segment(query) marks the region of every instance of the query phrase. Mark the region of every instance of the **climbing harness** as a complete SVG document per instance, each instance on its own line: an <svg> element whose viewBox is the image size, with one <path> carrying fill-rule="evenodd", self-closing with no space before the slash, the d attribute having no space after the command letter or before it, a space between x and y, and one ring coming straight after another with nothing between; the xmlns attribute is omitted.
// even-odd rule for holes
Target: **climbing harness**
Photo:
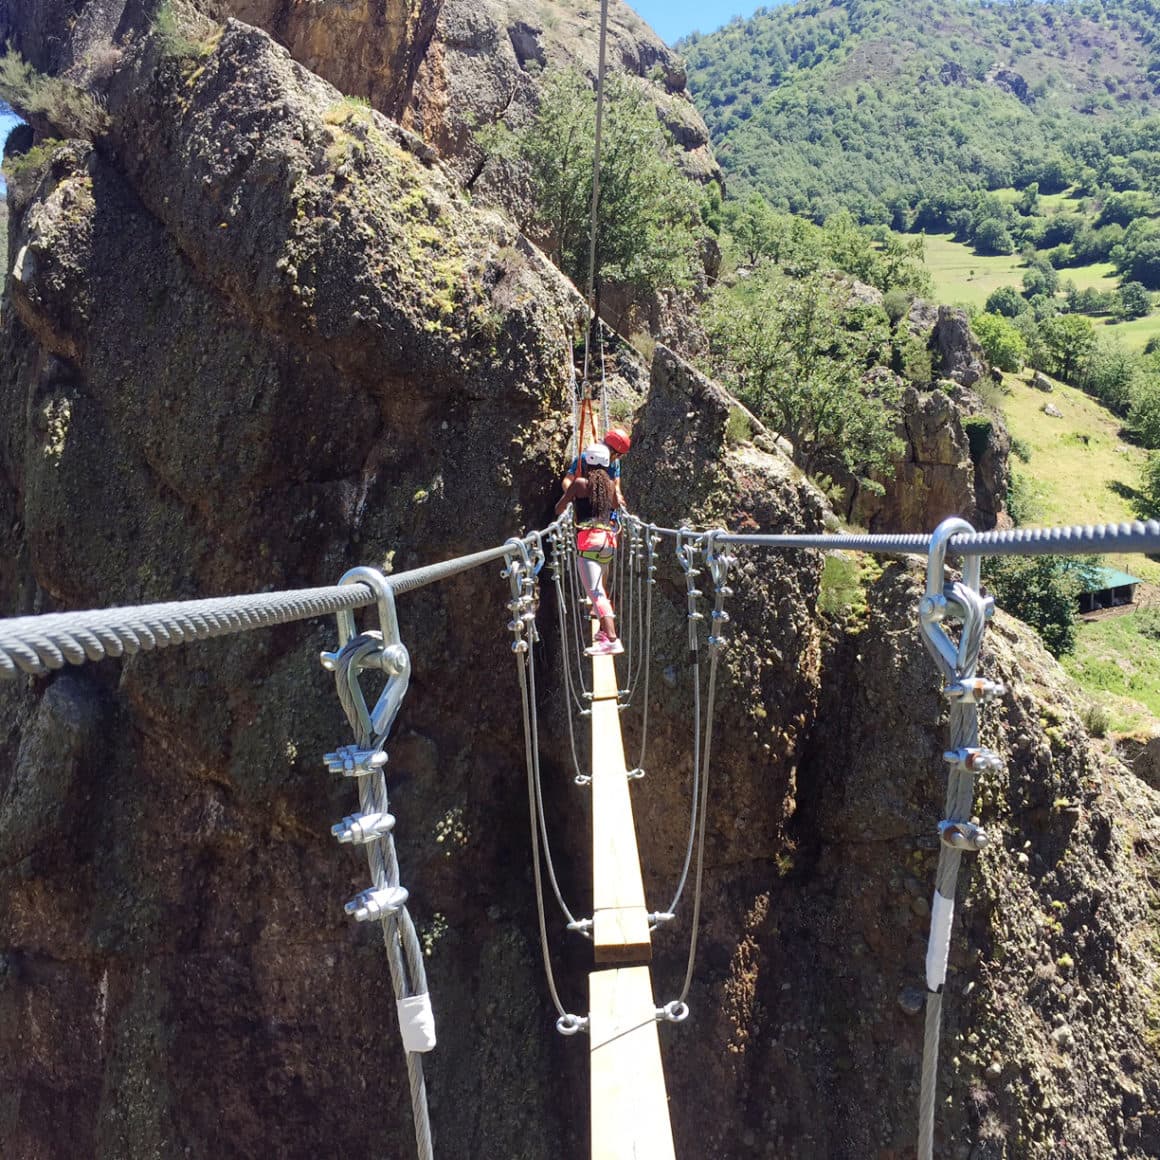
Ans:
<svg viewBox="0 0 1160 1160"><path fill-rule="evenodd" d="M928 559L926 589L918 610L922 638L945 683L943 693L950 703L950 749L942 755L949 768L944 819L938 825L940 848L925 968L927 992L919 1115L918 1153L920 1160L932 1160L933 1138L942 999L947 970L957 877L962 853L980 851L987 845L987 833L971 820L975 777L981 773L999 771L1003 765L996 754L979 746L978 705L1005 693L1004 685L977 677L977 668L986 622L994 613L994 600L980 595L980 556L967 557L961 582L944 583L944 569L948 540L957 533L974 533L968 522L955 518L944 521L932 536ZM949 638L941 625L951 617L963 622L957 645Z"/></svg>
<svg viewBox="0 0 1160 1160"><path fill-rule="evenodd" d="M386 949L409 1076L417 1151L421 1160L432 1160L433 1148L421 1055L436 1046L435 1025L419 941L406 905L409 895L399 880L399 865L393 837L395 818L389 811L384 768L388 759L384 746L407 691L411 670L410 654L401 639L392 587L383 575L372 568L351 569L339 583L343 585L362 583L376 592L380 630L356 635L353 613L349 609L337 612L339 648L321 655L322 666L334 673L339 698L355 736L355 742L325 755L324 762L331 771L357 780L360 810L331 828L339 843L365 846L373 885L346 903L344 910L358 922L379 920ZM373 710L369 710L360 683L360 674L367 669L381 670L388 678Z"/></svg>

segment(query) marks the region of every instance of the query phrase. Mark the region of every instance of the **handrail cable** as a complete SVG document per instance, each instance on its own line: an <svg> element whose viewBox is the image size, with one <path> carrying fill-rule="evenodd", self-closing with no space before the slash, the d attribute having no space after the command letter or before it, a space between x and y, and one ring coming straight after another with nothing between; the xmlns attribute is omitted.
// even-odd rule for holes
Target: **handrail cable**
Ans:
<svg viewBox="0 0 1160 1160"><path fill-rule="evenodd" d="M0 620L0 679L15 679L21 671L39 677L64 666L192 642L351 610L375 603L377 596L365 583L201 599L25 616ZM386 577L395 594L415 590L504 557L507 547L496 547Z"/></svg>

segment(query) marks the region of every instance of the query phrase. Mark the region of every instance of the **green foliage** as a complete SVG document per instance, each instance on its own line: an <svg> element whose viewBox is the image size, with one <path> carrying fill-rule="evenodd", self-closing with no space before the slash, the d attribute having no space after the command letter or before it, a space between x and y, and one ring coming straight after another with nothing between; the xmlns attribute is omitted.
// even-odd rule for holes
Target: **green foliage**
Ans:
<svg viewBox="0 0 1160 1160"><path fill-rule="evenodd" d="M1144 467L1141 491L1146 509L1146 514L1155 518L1160 518L1160 452L1154 452L1149 455Z"/></svg>
<svg viewBox="0 0 1160 1160"><path fill-rule="evenodd" d="M1082 590L1085 569L1094 566L1090 561L1079 565L1072 558L1052 556L1022 557L987 557L983 564L983 580L1000 608L1035 628L1050 652L1057 658L1075 648L1079 595Z"/></svg>
<svg viewBox="0 0 1160 1160"><path fill-rule="evenodd" d="M763 260L773 261L789 272L800 275L823 269L837 269L887 293L895 289L908 296L930 292L931 282L923 261L923 238L903 238L891 233L858 226L850 214L844 211L831 215L821 228L795 215L773 209L759 194L752 194L742 202L730 201L724 209L729 251L734 262L755 266Z"/></svg>
<svg viewBox="0 0 1160 1160"><path fill-rule="evenodd" d="M1075 382L1088 357L1096 347L1095 330L1089 319L1076 315L1055 315L1040 322L1039 332L1045 358L1042 369L1066 382Z"/></svg>
<svg viewBox="0 0 1160 1160"><path fill-rule="evenodd" d="M1121 343L1104 335L1100 335L1085 360L1079 378L1079 385L1118 414L1126 414L1138 385L1142 371L1139 359L1130 353Z"/></svg>
<svg viewBox="0 0 1160 1160"><path fill-rule="evenodd" d="M1032 476L1013 469L1006 499L1006 508L1013 522L1017 525L1023 525L1033 522L1038 516L1040 504L1040 495Z"/></svg>
<svg viewBox="0 0 1160 1160"><path fill-rule="evenodd" d="M995 218L989 218L984 220L974 232L972 239L978 253L1003 255L1012 253L1015 247L1011 236L1003 222Z"/></svg>
<svg viewBox="0 0 1160 1160"><path fill-rule="evenodd" d="M1160 379L1152 376L1143 381L1133 394L1128 416L1128 426L1144 446L1150 449L1160 449Z"/></svg>
<svg viewBox="0 0 1160 1160"><path fill-rule="evenodd" d="M820 613L833 620L856 621L866 617L868 610L867 587L881 574L881 567L873 557L859 553L831 552L825 555L817 606Z"/></svg>
<svg viewBox="0 0 1160 1160"><path fill-rule="evenodd" d="M1027 344L1021 332L1006 316L984 312L972 318L971 326L982 347L989 362L1004 371L1013 373L1021 370L1027 351Z"/></svg>
<svg viewBox="0 0 1160 1160"><path fill-rule="evenodd" d="M998 287L986 298L985 311L990 314L1002 315L1008 318L1013 318L1027 311L1028 307L1026 300L1017 288L1010 286Z"/></svg>
<svg viewBox="0 0 1160 1160"><path fill-rule="evenodd" d="M730 447L736 447L751 441L752 433L749 416L743 408L735 406L730 408L729 414L726 422L724 434L726 445Z"/></svg>
<svg viewBox="0 0 1160 1160"><path fill-rule="evenodd" d="M39 73L10 47L0 59L0 97L27 120L44 120L61 136L94 140L104 133L108 125L108 118L104 109L92 95L71 82Z"/></svg>
<svg viewBox="0 0 1160 1160"><path fill-rule="evenodd" d="M1126 319L1145 317L1151 310L1151 297L1144 285L1140 282L1132 281L1124 284L1119 290L1119 315Z"/></svg>
<svg viewBox="0 0 1160 1160"><path fill-rule="evenodd" d="M698 264L698 244L705 228L702 222L703 196L699 188L681 174L675 164L673 144L661 126L651 97L636 79L613 72L606 81L601 155L596 264L597 297L609 281L647 292L663 287L689 287ZM492 146L520 160L526 166L535 196L535 218L521 223L529 233L545 241L553 261L581 287L587 284L589 260L589 229L595 130L595 95L587 78L575 68L549 74L542 87L540 109L532 122L519 133L493 135Z"/></svg>
<svg viewBox="0 0 1160 1160"><path fill-rule="evenodd" d="M900 390L891 375L868 380L865 373L884 351L888 337L888 323L881 310L856 304L842 284L817 273L801 281L790 280L768 265L735 291L719 287L710 305L706 321L710 340L709 367L777 434L785 436L794 447L794 461L809 474L842 472L861 478L888 472L900 446L892 428Z"/></svg>
<svg viewBox="0 0 1160 1160"><path fill-rule="evenodd" d="M905 290L895 287L884 294L883 301L883 308L891 325L894 326L907 316L911 306L912 298Z"/></svg>

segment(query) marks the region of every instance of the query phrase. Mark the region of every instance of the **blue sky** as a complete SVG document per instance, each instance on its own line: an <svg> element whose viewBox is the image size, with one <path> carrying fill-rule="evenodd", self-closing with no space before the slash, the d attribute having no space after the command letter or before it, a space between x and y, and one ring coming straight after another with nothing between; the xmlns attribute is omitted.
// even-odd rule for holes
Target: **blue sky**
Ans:
<svg viewBox="0 0 1160 1160"><path fill-rule="evenodd" d="M657 33L668 44L693 31L708 33L722 26L738 15L748 17L763 4L744 0L727 0L723 3L698 3L693 0L628 0L629 4ZM765 7L773 6L779 0L766 0Z"/></svg>

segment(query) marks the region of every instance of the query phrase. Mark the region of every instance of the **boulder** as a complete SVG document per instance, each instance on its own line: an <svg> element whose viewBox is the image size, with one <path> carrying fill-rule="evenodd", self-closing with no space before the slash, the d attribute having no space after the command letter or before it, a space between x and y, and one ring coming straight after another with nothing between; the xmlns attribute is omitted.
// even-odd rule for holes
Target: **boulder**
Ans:
<svg viewBox="0 0 1160 1160"><path fill-rule="evenodd" d="M1056 418L1062 418L1063 416L1062 412L1052 403L1044 403L1041 408L1042 411L1046 416Z"/></svg>
<svg viewBox="0 0 1160 1160"><path fill-rule="evenodd" d="M1039 371L1035 371L1032 375L1030 385L1034 388L1041 391L1049 393L1054 391L1054 385L1050 379Z"/></svg>

